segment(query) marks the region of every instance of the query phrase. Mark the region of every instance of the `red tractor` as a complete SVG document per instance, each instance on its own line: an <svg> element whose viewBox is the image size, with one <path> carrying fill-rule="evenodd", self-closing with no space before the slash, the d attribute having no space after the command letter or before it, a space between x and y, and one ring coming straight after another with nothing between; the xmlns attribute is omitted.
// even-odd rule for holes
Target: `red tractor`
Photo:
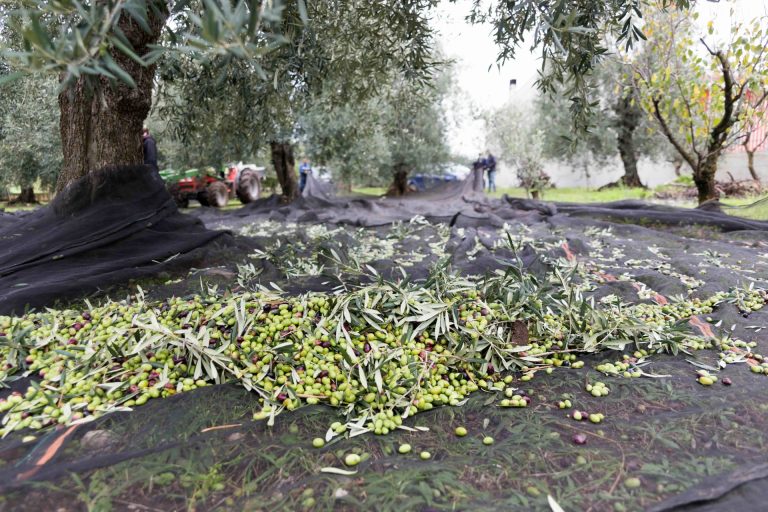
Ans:
<svg viewBox="0 0 768 512"><path fill-rule="evenodd" d="M227 205L230 199L236 197L244 204L250 203L258 198L260 193L260 182L264 175L264 168L246 166L242 164L237 164L229 167L217 175L212 167L200 171L193 169L180 174L170 171L164 171L160 173L168 184L168 189L178 205L183 208L188 207L191 199L197 200L202 206L212 206L221 208Z"/></svg>

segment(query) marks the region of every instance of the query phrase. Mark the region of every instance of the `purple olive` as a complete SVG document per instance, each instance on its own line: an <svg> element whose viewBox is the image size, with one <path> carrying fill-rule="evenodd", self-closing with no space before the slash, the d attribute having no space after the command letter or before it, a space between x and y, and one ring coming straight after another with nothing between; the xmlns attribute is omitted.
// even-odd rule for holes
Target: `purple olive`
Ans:
<svg viewBox="0 0 768 512"><path fill-rule="evenodd" d="M585 434L579 433L575 433L577 434L574 434L572 439L574 444L581 445L582 445L586 444L587 440L587 436Z"/></svg>

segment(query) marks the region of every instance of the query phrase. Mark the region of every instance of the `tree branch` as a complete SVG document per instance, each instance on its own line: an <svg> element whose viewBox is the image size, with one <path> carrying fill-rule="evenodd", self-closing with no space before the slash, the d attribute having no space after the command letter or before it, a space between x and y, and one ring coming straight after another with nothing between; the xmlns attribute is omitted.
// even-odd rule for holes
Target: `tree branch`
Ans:
<svg viewBox="0 0 768 512"><path fill-rule="evenodd" d="M735 85L731 69L727 59L721 50L713 51L702 38L701 41L709 53L719 61L723 77L724 108L723 115L717 125L713 127L710 133L710 140L708 145L709 155L720 151L724 145L728 130L732 127L736 120L734 113L736 103L740 98L743 93L744 85L741 86L738 94L734 94Z"/></svg>
<svg viewBox="0 0 768 512"><path fill-rule="evenodd" d="M682 145L673 134L666 121L662 115L659 108L659 100L655 97L652 101L654 110L653 112L654 116L660 124L662 131L673 146L684 160L688 163L692 170L696 169L698 163L690 153L684 149Z"/></svg>

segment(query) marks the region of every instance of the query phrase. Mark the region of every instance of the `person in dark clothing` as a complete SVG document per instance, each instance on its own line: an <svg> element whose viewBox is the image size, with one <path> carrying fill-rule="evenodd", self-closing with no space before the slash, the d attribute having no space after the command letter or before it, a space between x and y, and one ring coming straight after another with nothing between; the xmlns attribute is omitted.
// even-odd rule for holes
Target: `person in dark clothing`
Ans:
<svg viewBox="0 0 768 512"><path fill-rule="evenodd" d="M496 191L495 175L496 173L496 161L494 156L488 151L488 155L485 159L485 168L488 173L488 192Z"/></svg>
<svg viewBox="0 0 768 512"><path fill-rule="evenodd" d="M484 162L482 156L481 156L472 163L472 173L473 191L478 192L482 192L484 189Z"/></svg>
<svg viewBox="0 0 768 512"><path fill-rule="evenodd" d="M157 149L155 140L150 133L148 128L144 128L142 134L142 141L144 165L149 167L156 172L159 172L157 156Z"/></svg>

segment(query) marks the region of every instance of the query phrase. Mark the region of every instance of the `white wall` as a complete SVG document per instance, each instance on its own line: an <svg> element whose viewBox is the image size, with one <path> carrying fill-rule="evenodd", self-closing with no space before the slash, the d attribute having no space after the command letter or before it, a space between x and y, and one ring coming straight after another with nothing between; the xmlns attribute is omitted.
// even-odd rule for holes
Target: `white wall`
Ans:
<svg viewBox="0 0 768 512"><path fill-rule="evenodd" d="M618 156L607 165L590 168L590 179L585 177L582 169L576 169L562 162L554 161L549 161L544 164L545 171L552 179L553 183L559 188L582 187L597 188L601 186L618 180L623 174L623 167ZM638 164L641 181L649 187L655 187L675 180L674 168L671 163L662 161L656 162L643 158ZM747 157L745 153L728 153L721 158L718 167L717 180L730 181L729 171L736 180L750 179L747 163ZM496 179L498 187L514 187L518 185L514 170L500 162ZM768 182L768 151L755 154L755 168L762 181ZM682 174L690 174L690 168L685 163L681 168Z"/></svg>

